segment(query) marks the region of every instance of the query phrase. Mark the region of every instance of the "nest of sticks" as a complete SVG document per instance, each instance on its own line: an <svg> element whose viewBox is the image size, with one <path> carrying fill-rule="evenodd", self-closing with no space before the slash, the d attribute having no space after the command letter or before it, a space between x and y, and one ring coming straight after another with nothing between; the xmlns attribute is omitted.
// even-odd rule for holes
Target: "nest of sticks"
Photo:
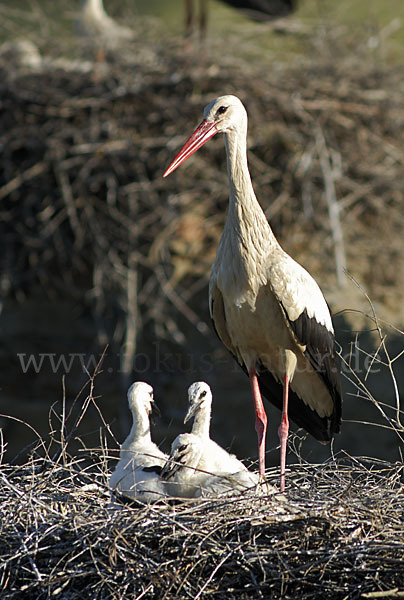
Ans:
<svg viewBox="0 0 404 600"><path fill-rule="evenodd" d="M404 502L404 465L402 461L393 463L370 458L355 458L342 451L320 464L308 464L299 452L304 438L293 432L289 437L289 449L294 457L288 461L285 493L256 494L251 490L237 496L224 495L195 499L166 499L160 503L144 505L123 497L111 499L108 482L118 456L116 440L99 407L100 400L95 395L96 370L69 409L64 401L51 407L49 415L50 433L37 439L16 462L6 463L4 459L7 443L0 432L0 587L2 600L58 598L62 600L119 600L123 598L168 600L209 598L246 599L256 600L260 598L355 600L361 598L404 598ZM99 445L88 447L85 417L89 410L96 411L98 418ZM279 468L267 469L267 482L278 490Z"/></svg>
<svg viewBox="0 0 404 600"><path fill-rule="evenodd" d="M144 505L123 497L111 497L108 482L117 457L116 440L94 397L96 370L76 400L76 406L67 410L65 402L52 406L49 415L49 434L36 439L19 464L3 462L6 443L0 435L0 512L2 516L0 534L0 586L2 599L44 598L104 600L127 598L168 600L210 598L247 599L256 600L260 598L353 600L361 598L404 598L404 537L404 466L402 461L393 463L370 458L355 458L342 451L321 464L309 464L299 455L302 439L296 432L289 436L289 447L297 462L288 464L285 493L256 494L251 490L237 496L224 495L195 499L165 499L160 503ZM85 415L90 408L98 413L99 446L86 446ZM267 482L276 489L279 483L279 468L269 468L267 472ZM70 449L78 443L81 449L73 455Z"/></svg>
<svg viewBox="0 0 404 600"><path fill-rule="evenodd" d="M0 467L0 507L2 518L0 542L0 576L2 596L5 600L25 598L95 599L146 598L173 599L225 598L232 599L285 598L313 599L399 598L404 596L403 483L403 465L341 457L320 465L295 465L288 468L286 496L257 497L253 495L186 501L176 504L111 506L107 486L106 451L91 451L91 457L73 458L63 451L53 458L33 453L24 465ZM267 480L277 482L276 473L270 469Z"/></svg>

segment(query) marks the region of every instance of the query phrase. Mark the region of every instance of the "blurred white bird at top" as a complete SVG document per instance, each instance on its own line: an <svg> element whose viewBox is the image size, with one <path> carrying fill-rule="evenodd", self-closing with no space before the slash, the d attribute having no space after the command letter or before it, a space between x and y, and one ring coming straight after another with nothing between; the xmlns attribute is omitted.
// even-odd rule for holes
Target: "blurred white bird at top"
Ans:
<svg viewBox="0 0 404 600"><path fill-rule="evenodd" d="M80 12L76 22L78 33L85 37L87 41L95 45L99 44L106 49L110 49L114 48L123 42L134 38L134 32L129 28L118 23L106 13L103 4L103 0L81 0Z"/></svg>

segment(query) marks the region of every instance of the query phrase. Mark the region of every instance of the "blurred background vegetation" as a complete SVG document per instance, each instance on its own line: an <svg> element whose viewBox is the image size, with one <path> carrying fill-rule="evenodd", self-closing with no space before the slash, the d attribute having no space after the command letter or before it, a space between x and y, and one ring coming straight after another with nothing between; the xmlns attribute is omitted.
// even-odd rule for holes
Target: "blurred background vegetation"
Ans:
<svg viewBox="0 0 404 600"><path fill-rule="evenodd" d="M207 292L209 273L225 218L228 196L223 141L215 140L166 181L160 175L201 118L204 105L219 94L232 93L243 99L249 114L249 163L256 192L282 246L315 276L332 308L344 363L344 428L334 448L395 461L401 457L403 429L400 422L399 391L404 389L403 361L404 209L403 92L404 4L396 1L301 0L289 15L267 21L253 21L225 4L210 0L207 33L202 41L196 29L185 39L183 0L129 0L103 3L108 14L131 32L126 36L84 32L79 3L3 1L0 6L1 134L0 202L2 311L0 318L0 413L8 460L18 456L36 434L17 420L26 421L44 436L49 429L48 412L54 404L53 416L86 397L89 377L103 355L95 386L98 407L120 442L129 428L125 392L132 380L145 380L152 384L163 415L153 434L166 450L182 427L187 385L200 378L209 382L215 394L211 436L242 458L257 456L249 382L216 339L209 322ZM97 408L92 405L80 425L80 437L91 445L99 441ZM304 460L324 460L330 451L304 436L295 441ZM277 463L279 411L269 407L271 461Z"/></svg>

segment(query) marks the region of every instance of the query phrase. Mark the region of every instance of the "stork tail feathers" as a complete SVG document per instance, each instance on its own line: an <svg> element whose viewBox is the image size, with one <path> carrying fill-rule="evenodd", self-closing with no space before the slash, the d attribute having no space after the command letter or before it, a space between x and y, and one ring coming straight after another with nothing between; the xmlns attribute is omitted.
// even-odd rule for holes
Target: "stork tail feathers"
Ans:
<svg viewBox="0 0 404 600"><path fill-rule="evenodd" d="M289 387L289 399L288 414L290 419L297 425L303 428L316 439L321 442L327 442L332 439L335 433L339 431L339 422L338 413L334 412L330 417L320 417L316 411L307 406L299 396ZM273 375L262 365L258 365L257 368L258 381L262 394L280 410L282 411L283 405L283 385L277 381Z"/></svg>

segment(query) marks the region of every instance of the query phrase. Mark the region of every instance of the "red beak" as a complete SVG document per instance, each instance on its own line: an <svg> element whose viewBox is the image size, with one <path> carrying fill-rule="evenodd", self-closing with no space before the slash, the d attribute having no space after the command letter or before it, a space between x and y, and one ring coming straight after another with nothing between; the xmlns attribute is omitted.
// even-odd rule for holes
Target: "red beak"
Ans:
<svg viewBox="0 0 404 600"><path fill-rule="evenodd" d="M163 175L164 178L171 173L203 145L212 137L217 133L214 123L210 123L204 120L196 129L187 141L178 154L166 170Z"/></svg>

